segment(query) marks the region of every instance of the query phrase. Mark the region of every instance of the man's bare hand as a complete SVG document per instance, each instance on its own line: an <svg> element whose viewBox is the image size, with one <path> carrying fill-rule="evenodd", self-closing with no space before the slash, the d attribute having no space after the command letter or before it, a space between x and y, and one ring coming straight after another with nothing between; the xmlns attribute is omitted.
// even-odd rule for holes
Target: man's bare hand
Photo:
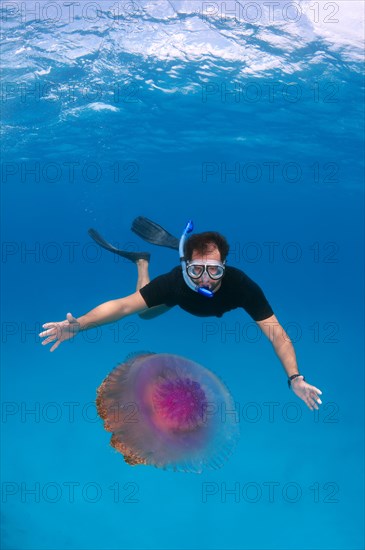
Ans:
<svg viewBox="0 0 365 550"><path fill-rule="evenodd" d="M41 327L47 329L39 334L39 336L46 339L42 341L42 345L46 345L52 342L56 341L50 349L52 353L60 344L60 343L70 339L77 335L80 329L80 326L77 320L73 317L71 313L67 313L67 319L61 322L54 322L46 323Z"/></svg>
<svg viewBox="0 0 365 550"><path fill-rule="evenodd" d="M311 410L319 409L318 405L322 404L322 402L318 395L322 395L322 393L319 389L309 384L304 380L302 376L300 376L292 380L291 384L291 388L298 397L302 399Z"/></svg>

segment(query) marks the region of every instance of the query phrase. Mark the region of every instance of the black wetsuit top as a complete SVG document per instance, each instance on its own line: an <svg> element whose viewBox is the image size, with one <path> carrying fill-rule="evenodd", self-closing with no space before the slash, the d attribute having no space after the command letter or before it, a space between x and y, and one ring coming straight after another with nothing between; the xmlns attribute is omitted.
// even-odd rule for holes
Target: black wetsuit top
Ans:
<svg viewBox="0 0 365 550"><path fill-rule="evenodd" d="M164 304L171 307L177 305L187 312L200 317L212 316L221 317L226 312L241 307L256 321L261 321L273 315L273 311L260 287L242 271L236 268L227 266L220 287L212 298L202 296L188 287L183 278L181 265L167 273L159 276L139 290L149 308Z"/></svg>

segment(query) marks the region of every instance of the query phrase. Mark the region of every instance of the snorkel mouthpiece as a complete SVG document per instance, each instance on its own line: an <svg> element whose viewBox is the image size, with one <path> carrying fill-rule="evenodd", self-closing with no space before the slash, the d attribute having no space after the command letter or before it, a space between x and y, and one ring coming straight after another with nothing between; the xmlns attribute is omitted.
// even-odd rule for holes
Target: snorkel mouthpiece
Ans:
<svg viewBox="0 0 365 550"><path fill-rule="evenodd" d="M197 289L196 291L200 294L207 297L212 298L214 294L209 289L202 287L197 287Z"/></svg>
<svg viewBox="0 0 365 550"><path fill-rule="evenodd" d="M180 239L179 246L179 251L180 259L182 270L183 277L185 282L189 288L198 293L206 297L211 298L214 296L214 293L209 290L209 289L201 287L193 283L187 273L187 263L184 254L184 248L187 237L194 229L194 225L192 220L189 220Z"/></svg>

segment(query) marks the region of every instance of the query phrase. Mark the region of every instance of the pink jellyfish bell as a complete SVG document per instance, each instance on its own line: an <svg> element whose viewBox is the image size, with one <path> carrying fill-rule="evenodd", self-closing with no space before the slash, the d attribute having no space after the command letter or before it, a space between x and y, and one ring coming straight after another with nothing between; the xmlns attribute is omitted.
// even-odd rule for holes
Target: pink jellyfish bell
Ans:
<svg viewBox="0 0 365 550"><path fill-rule="evenodd" d="M200 473L205 468L219 469L232 452L239 435L239 430L236 415L231 413L235 409L233 400L228 390L220 380L209 370L183 357L167 354L141 353L127 359L124 363L117 366L105 379L97 391L97 408L106 430L112 432L111 445L124 456L124 460L131 465L143 464L171 470Z"/></svg>

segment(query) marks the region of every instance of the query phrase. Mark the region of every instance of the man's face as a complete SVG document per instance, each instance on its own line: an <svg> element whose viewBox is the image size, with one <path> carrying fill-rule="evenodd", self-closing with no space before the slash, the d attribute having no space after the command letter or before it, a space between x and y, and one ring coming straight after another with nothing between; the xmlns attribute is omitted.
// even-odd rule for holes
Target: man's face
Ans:
<svg viewBox="0 0 365 550"><path fill-rule="evenodd" d="M221 262L221 256L219 250L213 243L204 255L194 250L190 261L195 261L208 264L212 260ZM200 278L194 280L194 282L197 286L207 288L212 292L216 292L221 286L222 279L216 280L212 279L205 270Z"/></svg>

